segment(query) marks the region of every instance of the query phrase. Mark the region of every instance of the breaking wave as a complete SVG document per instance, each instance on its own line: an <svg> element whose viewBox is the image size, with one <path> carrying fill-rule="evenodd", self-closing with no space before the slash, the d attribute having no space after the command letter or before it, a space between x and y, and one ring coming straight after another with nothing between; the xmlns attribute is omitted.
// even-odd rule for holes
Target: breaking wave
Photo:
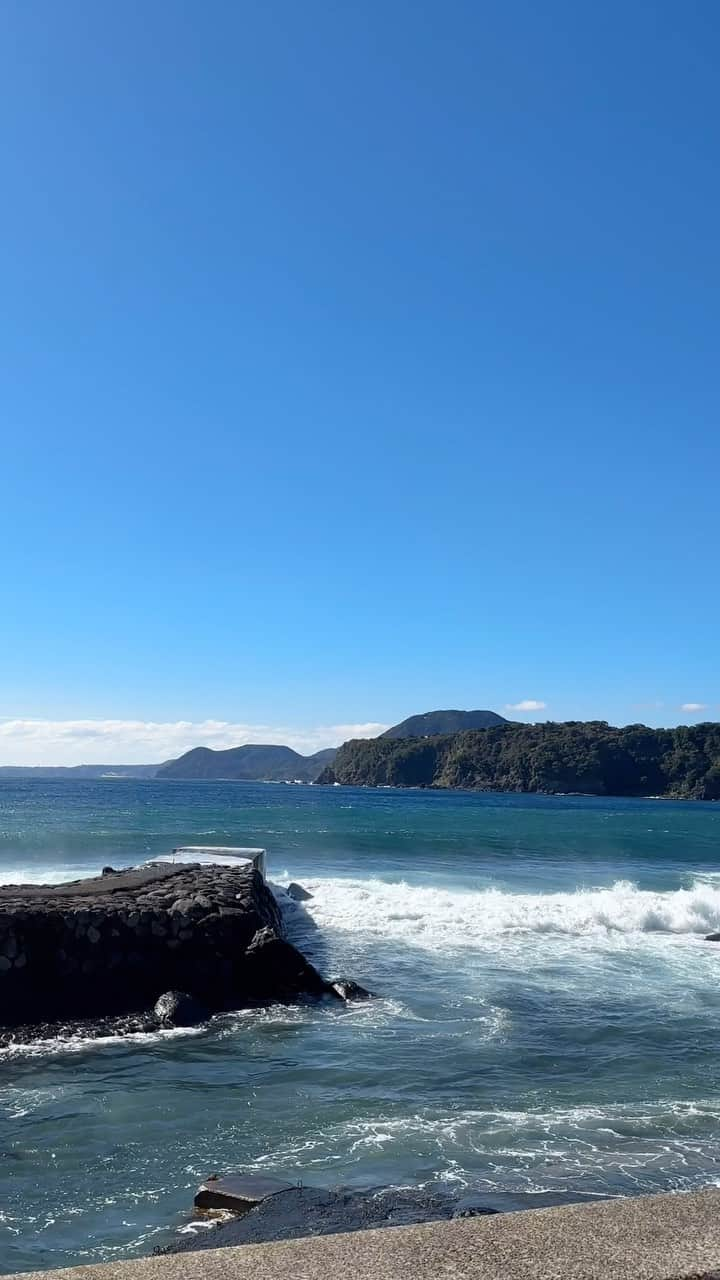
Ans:
<svg viewBox="0 0 720 1280"><path fill-rule="evenodd" d="M589 888L563 893L522 894L491 889L478 892L446 890L378 880L324 879L307 882L315 897L305 906L320 929L334 929L405 941L431 950L482 945L491 936L519 934L551 934L581 937L601 937L616 934L660 934L701 936L720 929L720 883L696 878L690 887L663 892L641 889L629 881L618 881L608 888Z"/></svg>

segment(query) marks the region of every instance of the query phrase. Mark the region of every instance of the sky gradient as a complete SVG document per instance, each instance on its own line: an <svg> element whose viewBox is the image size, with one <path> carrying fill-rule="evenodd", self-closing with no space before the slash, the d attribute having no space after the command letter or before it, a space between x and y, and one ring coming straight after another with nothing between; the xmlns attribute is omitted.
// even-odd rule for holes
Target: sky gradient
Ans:
<svg viewBox="0 0 720 1280"><path fill-rule="evenodd" d="M521 718L593 718L664 725L719 717L717 581L719 204L720 10L712 0L623 4L528 3L294 3L8 0L0 13L0 142L3 158L0 420L0 764L151 760L173 754L186 733L215 746L262 738L315 749L358 727L376 727L434 707L488 707Z"/></svg>

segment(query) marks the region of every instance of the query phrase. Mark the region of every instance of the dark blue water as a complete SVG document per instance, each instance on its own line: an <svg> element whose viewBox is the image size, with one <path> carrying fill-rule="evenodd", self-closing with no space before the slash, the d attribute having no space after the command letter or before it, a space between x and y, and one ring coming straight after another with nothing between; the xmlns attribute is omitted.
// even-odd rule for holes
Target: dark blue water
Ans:
<svg viewBox="0 0 720 1280"><path fill-rule="evenodd" d="M306 911L287 902L289 929L327 974L348 973L379 993L377 1001L355 1007L279 1009L223 1016L202 1029L110 1042L50 1042L8 1051L0 1061L0 1256L4 1272L144 1254L183 1227L197 1182L215 1168L257 1168L322 1185L416 1183L472 1190L559 1190L612 1194L720 1183L720 1075L714 1046L720 1001L720 951L701 939L720 925L720 806L663 802L348 790L274 785L105 782L0 783L0 879L66 879L110 864L130 865L183 843L266 845L272 881L302 880L316 894Z"/></svg>

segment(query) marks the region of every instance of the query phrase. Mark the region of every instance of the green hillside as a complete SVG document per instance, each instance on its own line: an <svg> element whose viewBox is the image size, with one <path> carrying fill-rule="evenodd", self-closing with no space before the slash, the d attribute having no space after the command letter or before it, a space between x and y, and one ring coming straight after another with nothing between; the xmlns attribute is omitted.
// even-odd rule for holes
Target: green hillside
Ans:
<svg viewBox="0 0 720 1280"><path fill-rule="evenodd" d="M426 738L354 740L341 746L332 766L323 772L319 781L357 785L442 787L500 791L561 793L574 792L599 795L634 796L651 795L691 799L720 799L720 724L712 723L657 730L639 724L618 728L603 722L551 722L542 724L506 724L477 731Z"/></svg>
<svg viewBox="0 0 720 1280"><path fill-rule="evenodd" d="M192 749L176 760L160 767L156 775L158 779L180 780L315 781L321 771L333 761L336 749L330 748L306 757L285 746L277 745L248 745L224 750L214 750L202 747Z"/></svg>

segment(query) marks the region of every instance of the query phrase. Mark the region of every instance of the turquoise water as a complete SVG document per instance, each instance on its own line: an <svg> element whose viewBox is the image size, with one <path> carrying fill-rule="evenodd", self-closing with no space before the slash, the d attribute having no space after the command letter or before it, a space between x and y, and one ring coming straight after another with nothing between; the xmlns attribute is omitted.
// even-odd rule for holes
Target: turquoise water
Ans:
<svg viewBox="0 0 720 1280"><path fill-rule="evenodd" d="M205 1028L104 1042L49 1042L7 1050L0 1058L0 1271L52 1267L148 1253L185 1226L195 1186L212 1169L256 1168L321 1185L422 1184L485 1191L551 1190L611 1195L720 1182L720 1073L715 1045L720 996L720 950L701 940L720 925L720 806L663 802L348 790L274 785L107 782L0 783L0 880L60 880L112 865L130 865L182 842L266 845L272 881L302 880L316 894L305 910L286 901L289 930L327 974L349 974L379 994L367 1005L273 1009L218 1017Z"/></svg>

